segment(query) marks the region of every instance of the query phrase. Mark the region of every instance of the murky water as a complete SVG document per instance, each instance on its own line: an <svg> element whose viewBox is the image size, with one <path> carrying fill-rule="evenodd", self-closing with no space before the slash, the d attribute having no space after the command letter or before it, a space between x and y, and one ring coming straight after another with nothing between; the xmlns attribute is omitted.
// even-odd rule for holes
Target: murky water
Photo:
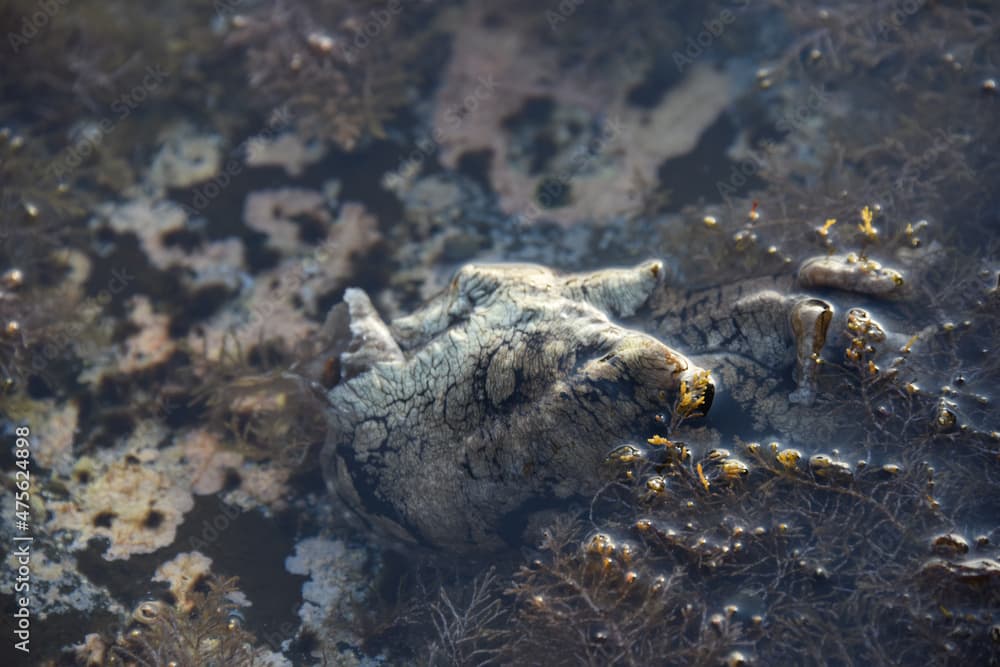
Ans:
<svg viewBox="0 0 1000 667"><path fill-rule="evenodd" d="M468 664L997 664L1000 658L1000 419L995 334L1000 318L998 218L1000 17L991 2L582 2L190 0L153 7L119 0L0 2L0 360L3 425L3 664L157 665ZM569 273L635 264L662 259L662 276L642 307L615 322L655 337L711 373L711 385L677 387L609 437L576 430L592 413L528 434L584 433L564 444L598 460L577 484L546 486L545 454L510 475L485 463L502 459L531 408L499 408L454 431L455 474L539 490L488 527L496 542L458 553L426 543L409 508L423 501L380 491L379 480L408 485L434 466L350 468L358 502L334 498L335 476L320 464L328 437L323 394L362 376L339 305L349 288L363 288L386 323L416 310L468 263L531 262ZM411 395L375 421L403 424L428 441L448 439L426 424L434 412ZM443 505L441 524L474 511L472 503L427 484L419 493ZM815 349L801 342L817 325L795 308L819 299L832 313ZM806 286L797 270L809 258L829 256L840 271ZM460 363L403 343L402 358L426 354L435 369ZM440 339L467 336L461 315L448 323ZM557 379L584 364L592 350L582 347ZM639 389L625 384L610 394L624 406ZM534 305L544 325L555 291ZM871 287L880 275L899 276L891 290ZM478 354L494 355L487 329Z"/></svg>

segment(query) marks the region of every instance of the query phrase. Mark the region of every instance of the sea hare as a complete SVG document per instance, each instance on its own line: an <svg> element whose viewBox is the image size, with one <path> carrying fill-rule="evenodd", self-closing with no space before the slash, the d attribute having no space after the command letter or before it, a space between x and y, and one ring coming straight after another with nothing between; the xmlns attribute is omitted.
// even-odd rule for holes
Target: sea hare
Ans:
<svg viewBox="0 0 1000 667"><path fill-rule="evenodd" d="M653 260L633 268L563 276L537 265L468 265L459 271L448 289L413 314L385 325L362 290L350 289L345 293L352 345L340 358L343 380L328 393L332 428L321 458L329 487L374 525L398 539L426 543L459 551L503 545L504 539L515 540L530 512L568 497L593 493L597 471L612 444L672 405L682 381L691 382L702 369L654 337L613 324L608 316L627 317L643 305L662 279L662 263ZM707 410L713 389L704 385Z"/></svg>
<svg viewBox="0 0 1000 667"><path fill-rule="evenodd" d="M905 284L900 273L849 258L831 257L806 261L798 274L691 292L664 287L664 266L655 260L633 267L566 276L536 265L468 265L460 269L447 289L411 315L385 324L362 289L348 289L338 312L348 346L338 357L340 380L327 394L330 433L321 458L328 486L374 528L399 540L464 551L516 543L531 514L574 497L587 498L600 486L600 465L612 448L628 437L646 437L654 430L653 417L674 407L682 385L698 388L702 415L708 411L720 380L735 400L786 424L808 423L815 415L796 412L815 401L819 361L836 313L833 303L797 291L803 286L878 297L895 296ZM636 323L653 335L612 322L611 317ZM790 366L795 387L789 394L784 374ZM699 363L719 373L714 380Z"/></svg>

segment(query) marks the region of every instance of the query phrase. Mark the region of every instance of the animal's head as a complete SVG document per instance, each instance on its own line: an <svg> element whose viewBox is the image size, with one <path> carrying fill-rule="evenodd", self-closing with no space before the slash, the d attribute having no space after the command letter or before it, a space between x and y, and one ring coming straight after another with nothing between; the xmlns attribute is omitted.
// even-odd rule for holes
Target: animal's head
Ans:
<svg viewBox="0 0 1000 667"><path fill-rule="evenodd" d="M712 404L715 388L709 372L655 338L639 332L606 324L590 335L583 331L577 331L577 348L565 351L564 372L553 380L530 407L524 426L534 431L518 435L546 445L541 451L575 479L595 478L596 470L612 448L628 438L649 436L657 414L677 412L681 418L707 414Z"/></svg>

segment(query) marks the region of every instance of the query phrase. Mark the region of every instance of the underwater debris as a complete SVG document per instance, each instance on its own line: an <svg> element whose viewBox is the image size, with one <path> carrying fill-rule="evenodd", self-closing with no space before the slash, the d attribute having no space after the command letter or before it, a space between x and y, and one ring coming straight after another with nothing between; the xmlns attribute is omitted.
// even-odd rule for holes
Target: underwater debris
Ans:
<svg viewBox="0 0 1000 667"><path fill-rule="evenodd" d="M291 490L288 485L291 475L309 464L311 454L324 437L327 425L322 413L323 405L304 377L288 371L282 357L265 360L260 368L250 364L237 343L234 349L221 350L219 360L201 360L198 371L203 387L194 400L205 407L207 428L192 431L178 441L190 470L193 492L208 494L223 491L226 501L248 510L263 506L276 510L283 508ZM234 444L222 445L229 438L236 440Z"/></svg>
<svg viewBox="0 0 1000 667"><path fill-rule="evenodd" d="M287 353L295 350L316 337L323 313L316 312L323 299L339 290L381 240L377 219L360 204L349 202L342 205L335 220L327 210L325 200L317 192L305 197L307 217L317 223L317 239L306 241L299 237L296 225L282 207L286 200L292 212L303 211L293 200L301 194L296 189L250 194L245 212L249 226L267 231L276 239L275 244L287 256L276 266L257 275L233 307L221 311L189 333L188 344L191 349L202 350L202 361L217 363L234 344L246 354L276 340Z"/></svg>
<svg viewBox="0 0 1000 667"><path fill-rule="evenodd" d="M51 369L78 337L65 334L71 330L81 331L85 328L72 315L82 299L81 288L89 271L89 259L72 248L82 241L78 221L93 200L88 194L75 191L48 172L51 156L43 143L34 137L14 133L10 128L0 126L0 283L0 388L4 393L14 389L33 375L48 377Z"/></svg>
<svg viewBox="0 0 1000 667"><path fill-rule="evenodd" d="M180 124L161 132L161 148L153 159L146 177L146 182L154 186L160 194L171 188L186 188L213 178L218 174L222 161L222 138L214 134L200 134L189 124Z"/></svg>
<svg viewBox="0 0 1000 667"><path fill-rule="evenodd" d="M821 237L825 239L829 234L829 230L836 224L837 220L834 218L828 218L820 227L816 228L817 234Z"/></svg>
<svg viewBox="0 0 1000 667"><path fill-rule="evenodd" d="M42 466L60 475L68 475L74 463L73 446L77 431L80 410L76 402L58 402L52 398L39 401L24 414L24 418L27 423L37 424L34 435L45 445L34 452L34 459ZM14 414L20 413L19 409L15 408L10 411Z"/></svg>
<svg viewBox="0 0 1000 667"><path fill-rule="evenodd" d="M252 138L247 145L246 164L253 167L274 166L281 166L290 177L298 177L309 166L321 160L325 154L324 147L318 142L306 142L298 135L287 131L274 138L260 137Z"/></svg>
<svg viewBox="0 0 1000 667"><path fill-rule="evenodd" d="M367 546L349 544L341 540L321 537L310 537L298 542L293 553L286 558L285 567L288 572L309 578L302 584L302 603L298 610L298 616L301 620L300 635L314 635L320 643L318 654L334 656L351 651L343 647L362 645L365 611L370 609L375 594L371 573L379 568L379 557Z"/></svg>
<svg viewBox="0 0 1000 667"><path fill-rule="evenodd" d="M189 228L191 221L183 207L175 202L141 196L121 202L107 202L96 207L95 216L90 224L97 229L104 225L120 234L134 234L139 241L145 256L157 268L165 270L177 267L189 268L194 275L193 283L216 282L221 275L224 282L230 282L225 276L226 272L236 273L243 268L243 246L234 239L211 241L197 252L191 252L169 242L171 236L182 233ZM188 275L185 270L180 275Z"/></svg>
<svg viewBox="0 0 1000 667"><path fill-rule="evenodd" d="M197 551L178 553L174 558L160 565L154 574L152 581L157 582L166 582L169 586L169 591L173 597L177 610L183 613L191 613L198 601L193 595L196 591L196 587L202 586L209 579L211 572L212 559Z"/></svg>
<svg viewBox="0 0 1000 667"><path fill-rule="evenodd" d="M427 650L427 665L445 664L457 667L474 663L483 664L502 658L503 653L502 647L509 634L501 625L510 612L496 593L501 584L492 568L473 580L464 599L452 599L445 587L439 587L437 599L430 604L430 615L438 638L430 644Z"/></svg>
<svg viewBox="0 0 1000 667"><path fill-rule="evenodd" d="M99 360L92 360L90 367L79 377L83 381L90 381L97 385L102 377L110 375L138 373L166 362L175 350L175 345L169 334L169 316L153 312L151 301L146 296L136 296L127 301L128 322L136 328L136 333L130 336L108 355L108 363L94 363Z"/></svg>
<svg viewBox="0 0 1000 667"><path fill-rule="evenodd" d="M139 467L151 467L191 494L217 494L245 509L293 507L296 530L327 519L307 452L322 440L322 410L312 403L304 377L329 387L344 380L320 326L326 307L350 281L363 281L384 313L396 314L432 295L455 263L525 259L576 270L658 249L678 256L670 264L679 289L729 285L736 277L787 275L819 246L837 259L865 244L851 265L809 269L842 273L816 288L867 283L869 296L893 296L879 261L902 267L910 300L865 307L886 337L845 365L841 353L821 360L813 336L796 352L808 372L790 376L788 357L772 366L735 362L744 352L692 360L713 371L715 419L671 425L674 417L705 413L705 394L686 378L684 410L665 395L661 417L606 441L608 451L626 439L640 444L615 449L600 473L622 473L590 498L550 497L551 504L569 513L582 506L585 526L531 554L524 566L541 574L512 581L504 563L468 598L460 583L434 598L434 628L404 642L363 627L346 649L334 645L354 631L326 612L328 595L341 574L319 552L341 554L329 539L312 546L310 630L294 639L288 656L367 661L365 652L389 647L372 661L403 662L428 652L441 662L592 662L596 664L805 664L885 661L988 664L999 660L995 532L965 532L997 514L997 441L994 388L1000 364L993 353L999 299L994 248L975 249L991 273L977 282L967 278L968 251L994 230L996 22L986 2L922 4L900 21L857 0L820 9L778 0L749 7L702 66L735 63L726 47L735 42L760 40L745 52L766 62L754 93L738 90L723 118L714 100L704 118L685 117L678 127L716 120L752 152L769 136L782 136L746 192L724 194L725 205L697 201L682 215L661 215L669 183L661 183L650 140L641 122L636 137L646 173L628 174L619 190L601 192L601 170L628 163L611 139L615 120L599 113L621 102L628 114L656 119L685 84L648 52L710 25L722 5L696 2L562 3L550 12L520 0L503 12L483 12L481 28L466 34L521 37L530 76L551 53L557 82L473 81L513 101L479 142L507 141L505 167L528 175L529 187L514 192L538 221L530 231L504 224L481 170L495 184L487 154L460 150L442 171L429 148L398 191L405 215L383 217L384 247L364 231L378 230L367 219L346 254L313 255L319 231L335 224L338 206L323 192L325 214L282 217L264 236L219 206L182 220L154 199L121 228L97 217L89 229L50 213L76 197L113 200L126 207L135 194L124 189L153 157L159 128L198 108L193 126L224 141L257 120L244 109L282 107L290 99L300 140L373 151L325 162L350 196L376 197L380 213L397 203L356 185L407 135L412 117L386 126L396 99L413 110L417 127L443 119L473 130L488 100L481 95L432 108L434 96L457 90L447 71L420 89L416 70L439 64L409 47L439 10L457 53L488 56L492 43L465 49L466 4L411 3L358 50L367 19L386 2L304 4L193 1L184 10L140 10L120 0L60 4L47 35L0 63L0 103L13 131L0 149L0 203L15 241L3 246L2 361L24 370L51 330L60 354L42 355L57 381L10 387L3 399L12 416L54 421L32 426L51 449L39 449L39 504L86 498L84 478L106 476L116 457L130 457L139 443L159 453ZM120 314L83 300L92 284L82 280L65 297L48 292L67 270L45 247L19 257L22 240L78 245L96 265L138 238L152 265L184 287L177 294L143 294L115 305L135 306L136 332ZM39 555L45 610L71 615L115 607L109 592L93 587L66 552ZM220 32L252 69L252 49L270 51L272 75L249 106L232 76L232 53L218 53ZM149 60L162 56L170 74L142 112L128 90ZM934 267L928 279L914 271L937 261L927 229L960 261L954 275ZM65 181L52 183L25 160L35 146L45 149ZM187 298L203 285L223 285L212 314L186 316L203 305ZM38 7L20 0L0 8L0 25L15 28ZM734 333L720 325L704 328L707 351L725 352ZM792 382L814 381L814 407L787 404ZM616 221L591 228L588 201L605 197ZM814 335L826 312L816 302L792 321ZM108 134L109 103L122 102L132 118ZM308 168L308 148L284 156L287 174ZM693 324L660 337L686 352L682 335L700 336ZM364 606L381 607L393 594L371 586ZM385 248L373 286L363 260ZM246 365L222 369L236 339ZM206 407L186 387L204 387L217 402ZM176 409L158 404L164 386L183 403ZM788 353L787 340L761 336L756 342ZM583 222L573 235L541 219ZM779 278L766 287L783 296L797 289ZM302 187L277 171L268 187ZM745 449L740 436L783 444ZM79 326L43 325L71 312ZM858 210L869 203L868 228L856 229ZM347 88L324 71L344 67ZM275 12L306 17L266 23ZM900 361L874 357L901 347ZM704 13L676 27L674 15ZM97 525L114 524L110 514L93 515ZM596 73L592 86L571 70ZM133 349L123 369L115 353ZM196 562L167 564L197 572ZM850 336L874 338L869 326Z"/></svg>
<svg viewBox="0 0 1000 667"><path fill-rule="evenodd" d="M31 550L31 586L32 616L40 620L58 623L61 617L82 615L89 618L104 612L119 613L125 610L105 587L97 584L80 571L80 563L78 559L60 550L49 548ZM15 550L9 550L4 563L17 568L17 556ZM32 516L45 516L45 507L38 507L33 501ZM12 525L9 530L4 530L4 537L9 539L15 535Z"/></svg>
<svg viewBox="0 0 1000 667"><path fill-rule="evenodd" d="M153 448L135 448L120 458L115 451L102 452L96 457L82 457L78 460L68 481L73 500L50 503L51 516L46 525L47 531L69 530L73 538L69 546L70 550L84 549L92 537L105 537L110 542L103 556L106 560L126 559L135 554L150 553L173 542L185 514L193 508L194 503L190 490L155 463L164 456ZM149 434L140 434L135 437L138 442L154 443L160 438Z"/></svg>
<svg viewBox="0 0 1000 667"><path fill-rule="evenodd" d="M519 664L529 660L558 664L720 664L734 650L749 651L749 642L732 615L712 614L698 589L687 584L679 570L661 575L641 550L625 558L619 550L574 548L578 533L573 525L557 525L548 531L540 548L540 556L517 572L507 593L515 597L514 613L507 626L502 661Z"/></svg>
<svg viewBox="0 0 1000 667"><path fill-rule="evenodd" d="M210 495L222 491L234 474L242 478L244 458L240 453L223 444L219 435L209 429L197 428L177 437L175 445L179 449L190 471L191 489L195 495Z"/></svg>
<svg viewBox="0 0 1000 667"><path fill-rule="evenodd" d="M211 577L204 581L207 592L194 591L189 594L187 609L163 602L150 600L140 603L133 612L131 622L115 637L98 639L91 637L78 650L78 655L86 665L110 667L170 666L217 665L221 667L262 667L279 664L274 662L275 656L266 649L256 646L256 638L245 628L233 597L237 593L236 580Z"/></svg>
<svg viewBox="0 0 1000 667"><path fill-rule="evenodd" d="M650 110L630 103L629 91L641 82L640 73L623 63L594 70L566 67L548 32L540 36L518 28L521 22L537 19L537 12L510 15L508 23L492 23L485 3L470 3L463 11L452 54L436 96L432 124L442 163L453 170L466 153L491 151L489 178L504 212L516 221L530 223L545 219L567 225L586 220L602 224L636 210L635 182L657 183L657 169L664 160L687 154L732 100L737 82L708 65L698 64ZM513 119L539 101L548 102L557 113L570 112L579 117L553 126L581 126L589 129L562 146L561 159L551 158L542 168L518 162L519 151L518 136L509 128ZM521 139L529 145L542 143L532 135ZM558 137L559 130L543 131Z"/></svg>
<svg viewBox="0 0 1000 667"><path fill-rule="evenodd" d="M252 192L246 196L243 216L247 226L266 235L270 246L284 254L304 251L308 245L304 237L304 227L309 226L325 231L331 227L333 216L327 205L326 197L318 191L299 188L284 188L277 190L268 190Z"/></svg>
<svg viewBox="0 0 1000 667"><path fill-rule="evenodd" d="M865 236L869 242L873 242L877 240L878 236L878 230L872 226L874 215L870 207L866 206L861 211L861 215L862 223L858 224L858 228Z"/></svg>
<svg viewBox="0 0 1000 667"><path fill-rule="evenodd" d="M407 102L409 90L420 78L421 35L434 23L428 19L434 8L407 6L406 13L398 0L387 2L347 1L311 6L304 3L283 1L257 8L230 18L225 44L244 53L249 86L259 93L256 101L274 107L285 106L293 118L300 134L306 138L332 141L345 150L353 150L364 138L385 136L381 125Z"/></svg>

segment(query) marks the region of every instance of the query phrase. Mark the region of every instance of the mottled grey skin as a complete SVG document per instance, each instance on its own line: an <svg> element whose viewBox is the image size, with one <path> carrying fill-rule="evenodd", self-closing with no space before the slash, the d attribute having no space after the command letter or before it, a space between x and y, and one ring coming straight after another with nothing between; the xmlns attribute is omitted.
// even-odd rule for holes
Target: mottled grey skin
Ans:
<svg viewBox="0 0 1000 667"><path fill-rule="evenodd" d="M796 275L753 279L730 285L687 291L669 286L654 293L646 309L648 317L636 325L686 353L700 366L711 369L717 389L733 397L753 420L754 428L789 433L808 423L810 428L819 427L816 413L807 409L816 397L817 359L831 346L844 343L838 335L845 330L845 315L859 296L882 300L897 300L907 297L911 286L900 271L881 267L874 268L841 255L806 259ZM815 289L835 290L847 298L844 307L814 296ZM887 349L898 349L909 339L906 335L891 332ZM792 367L795 390L788 392L788 369ZM828 356L843 359L842 348Z"/></svg>
<svg viewBox="0 0 1000 667"><path fill-rule="evenodd" d="M546 268L526 265L468 266L459 271L448 290L413 315L395 321L391 330L379 320L364 292L349 289L346 296L356 348L341 356L344 380L330 391L331 434L323 453L324 472L331 488L373 523L395 537L461 550L501 545L497 527L512 522L520 529L527 503L594 492L598 469L611 444L671 406L682 379L689 379L699 370L689 360L649 335L614 325L608 315L629 316L648 299L663 275L660 262L648 262L633 269L600 272L583 276L559 276Z"/></svg>
<svg viewBox="0 0 1000 667"><path fill-rule="evenodd" d="M782 277L747 281L728 286L692 291L664 290L655 295L650 304L652 320L642 323L642 327L689 354L698 363L711 370L719 391L733 398L753 420L756 429L790 430L814 398L817 366L811 354L820 352L825 344L834 311L830 303L796 293L793 279ZM796 387L791 393L788 386L788 368L792 368Z"/></svg>
<svg viewBox="0 0 1000 667"><path fill-rule="evenodd" d="M738 401L767 405L778 397L783 407L813 400L815 364L835 311L827 302L793 293L789 280L758 281L688 294L663 286L663 265L653 260L633 268L564 276L534 265L469 265L460 270L447 290L413 314L385 325L362 290L346 291L351 347L340 356L341 380L328 394L331 429L321 458L328 486L379 531L406 542L419 542L458 551L500 547L504 535L517 539L531 509L560 498L591 495L600 483L598 471L610 448L642 429L653 432L653 416L672 407L682 380L690 381L703 368L662 341L701 358L720 375ZM848 276L851 288L863 292L869 283L855 273L835 266L827 285L840 288ZM642 326L658 337L611 323L610 317L629 318L643 306ZM797 387L790 398L777 390L788 367L794 366ZM811 270L811 285L823 284L822 271ZM714 386L706 390L709 406Z"/></svg>

